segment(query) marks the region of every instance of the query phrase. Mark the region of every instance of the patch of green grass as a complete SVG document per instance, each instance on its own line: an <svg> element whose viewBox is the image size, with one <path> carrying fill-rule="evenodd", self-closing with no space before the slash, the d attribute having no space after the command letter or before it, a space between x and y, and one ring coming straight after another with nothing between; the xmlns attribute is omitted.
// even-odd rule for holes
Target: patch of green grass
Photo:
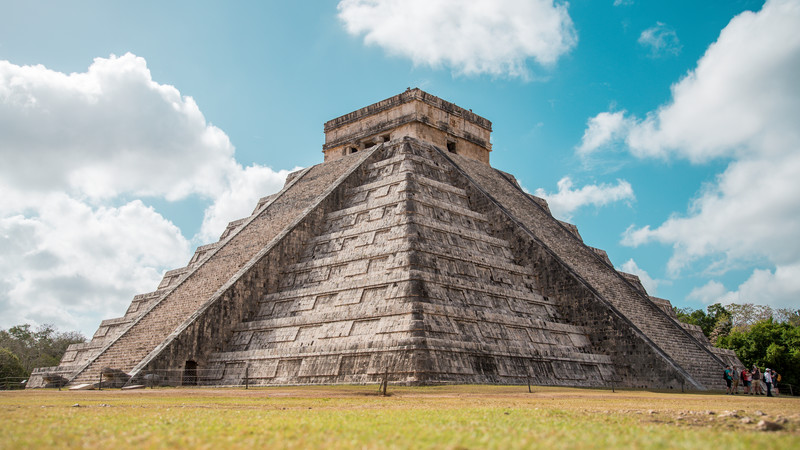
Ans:
<svg viewBox="0 0 800 450"><path fill-rule="evenodd" d="M800 448L800 403L798 399L634 391L617 391L535 387L532 395L522 386L469 386L391 387L389 397L380 397L375 386L311 386L301 387L242 389L165 389L126 391L111 390L74 392L47 390L1 392L0 397L0 448L87 447L93 448L236 447L264 446L286 448L516 448L542 447L563 448L754 448ZM759 432L755 424L762 419L785 422L783 431ZM741 422L747 416L752 423Z"/></svg>

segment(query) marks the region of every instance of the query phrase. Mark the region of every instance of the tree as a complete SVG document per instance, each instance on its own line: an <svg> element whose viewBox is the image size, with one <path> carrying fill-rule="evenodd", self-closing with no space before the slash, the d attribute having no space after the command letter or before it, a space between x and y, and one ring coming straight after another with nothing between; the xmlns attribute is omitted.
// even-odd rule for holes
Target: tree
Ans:
<svg viewBox="0 0 800 450"><path fill-rule="evenodd" d="M4 388L7 382L18 385L22 380L28 376L18 357L6 348L0 348L0 388Z"/></svg>
<svg viewBox="0 0 800 450"><path fill-rule="evenodd" d="M748 327L758 322L769 319L773 317L773 310L769 306L763 305L757 305L750 303L746 303L742 304L733 304L725 305L730 314L732 326L736 328Z"/></svg>
<svg viewBox="0 0 800 450"><path fill-rule="evenodd" d="M58 365L68 346L74 343L86 342L86 338L77 332L60 332L51 324L40 325L36 330L32 330L30 324L24 324L11 327L7 330L0 330L0 346L6 349L16 356L25 371L25 376L29 375L35 367L46 367Z"/></svg>
<svg viewBox="0 0 800 450"><path fill-rule="evenodd" d="M780 308L775 310L773 316L775 321L780 322L784 322L794 326L800 326L800 310L793 310L786 308Z"/></svg>
<svg viewBox="0 0 800 450"><path fill-rule="evenodd" d="M733 329L729 335L721 337L718 342L718 346L734 350L741 361L748 367L755 365L762 369L771 368L782 374L782 382L797 386L800 381L800 327L785 322L779 323L770 318L755 323L749 327Z"/></svg>
<svg viewBox="0 0 800 450"><path fill-rule="evenodd" d="M730 322L730 314L726 308L719 303L708 306L708 314L703 310L694 310L688 307L680 309L674 308L679 320L685 323L699 326L705 335L711 339L712 334L719 326L722 331L726 328L723 323ZM721 321L723 325L719 325Z"/></svg>
<svg viewBox="0 0 800 450"><path fill-rule="evenodd" d="M729 335L733 328L732 323L731 317L726 315L721 317L717 320L712 332L708 335L709 339L712 344L716 345L720 338L724 337Z"/></svg>
<svg viewBox="0 0 800 450"><path fill-rule="evenodd" d="M709 306L706 311L687 308L675 309L678 319L684 322L700 326L711 341L717 347L735 350L738 357L746 367L758 366L762 370L769 367L782 375L782 382L800 386L800 310L779 309L774 310L767 306L750 304L731 304L723 306L718 303Z"/></svg>

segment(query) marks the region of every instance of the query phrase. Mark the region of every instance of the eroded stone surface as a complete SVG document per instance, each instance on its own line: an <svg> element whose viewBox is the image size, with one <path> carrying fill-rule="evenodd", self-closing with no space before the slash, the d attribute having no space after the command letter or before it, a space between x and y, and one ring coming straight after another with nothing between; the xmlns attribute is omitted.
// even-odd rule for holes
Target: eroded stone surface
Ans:
<svg viewBox="0 0 800 450"><path fill-rule="evenodd" d="M415 88L326 122L324 127L325 135L325 143L323 147L325 162L369 148L380 143L408 136L438 145L450 152L478 160L488 165L491 148L490 135L492 127L490 121L458 106Z"/></svg>

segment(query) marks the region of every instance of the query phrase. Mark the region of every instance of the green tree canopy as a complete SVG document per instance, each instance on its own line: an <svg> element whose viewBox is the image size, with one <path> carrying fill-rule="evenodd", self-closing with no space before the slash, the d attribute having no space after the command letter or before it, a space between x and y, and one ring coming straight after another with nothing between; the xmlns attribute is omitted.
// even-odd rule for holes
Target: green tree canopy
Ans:
<svg viewBox="0 0 800 450"><path fill-rule="evenodd" d="M699 326L707 337L710 337L716 328L720 325L730 321L731 314L721 304L717 303L709 306L707 312L703 310L694 310L688 307L680 309L674 308L679 320L685 323Z"/></svg>
<svg viewBox="0 0 800 450"><path fill-rule="evenodd" d="M748 328L736 329L732 330L729 335L721 337L718 342L719 347L733 349L742 362L749 367L755 365L762 369L769 368L775 370L782 375L782 382L792 384L797 387L800 383L800 327L785 322L781 323L775 322L770 318L756 323Z"/></svg>
<svg viewBox="0 0 800 450"><path fill-rule="evenodd" d="M25 376L29 375L35 367L46 367L58 365L68 346L74 343L86 342L86 338L78 332L73 331L67 332L59 332L52 324L44 324L33 330L29 324L24 324L11 327L7 330L0 330L0 347L4 348L17 357L25 372Z"/></svg>
<svg viewBox="0 0 800 450"><path fill-rule="evenodd" d="M19 358L9 350L4 348L0 348L0 383L3 383L7 381L17 383L19 382L28 375L20 362Z"/></svg>
<svg viewBox="0 0 800 450"><path fill-rule="evenodd" d="M712 342L718 347L734 350L741 361L748 367L755 365L761 369L770 368L782 374L782 382L798 386L795 390L800 391L800 310L778 309L774 310L768 306L749 304L731 304L723 306L718 303L708 307L707 311L688 308L676 309L676 313L680 321L700 326Z"/></svg>

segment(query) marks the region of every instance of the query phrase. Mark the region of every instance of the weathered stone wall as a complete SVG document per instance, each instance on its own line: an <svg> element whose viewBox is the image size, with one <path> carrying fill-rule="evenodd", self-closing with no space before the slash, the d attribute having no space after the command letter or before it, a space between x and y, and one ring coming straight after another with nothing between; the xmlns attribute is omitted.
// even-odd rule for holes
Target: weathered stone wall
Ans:
<svg viewBox="0 0 800 450"><path fill-rule="evenodd" d="M613 381L613 370L607 357L590 351L586 329L564 322L553 301L544 296L531 271L513 260L513 243L493 232L492 218L474 207L461 176L450 163L427 145L415 142L415 155L438 169L416 180L416 219L419 241L416 269L426 291L426 298L422 299L428 347L432 355L431 379L450 382L523 383L528 379L538 384L601 386ZM561 378L554 378L553 373L561 373Z"/></svg>
<svg viewBox="0 0 800 450"><path fill-rule="evenodd" d="M325 142L323 149L326 161L339 158L352 152L364 150L372 145L406 136L424 140L448 149L448 143L454 144L450 151L489 164L491 122L471 112L417 89L414 89L332 120L325 124Z"/></svg>
<svg viewBox="0 0 800 450"><path fill-rule="evenodd" d="M501 205L505 213L526 233L550 253L583 285L593 291L596 297L618 312L667 355L679 367L686 371L697 384L707 387L720 387L719 369L722 362L649 299L590 248L586 246L541 208L516 186L489 167L455 155L448 155L470 178L476 188L485 195L491 197L495 205Z"/></svg>
<svg viewBox="0 0 800 450"><path fill-rule="evenodd" d="M251 384L374 382L388 373L392 382L413 383L469 382L474 383L524 383L528 378L535 383L592 386L608 385L615 378L609 357L591 353L586 330L563 322L554 303L540 295L529 270L512 262L510 243L491 237L488 218L470 209L465 190L452 186L452 166L413 138L385 144L386 149L376 154L377 161L365 163L367 175L360 185L349 187L337 211L328 212L318 234L306 242L301 260L281 271L279 291L264 296L253 319L238 325L224 351L211 355L204 384L241 384L246 373ZM554 379L553 370L563 374Z"/></svg>
<svg viewBox="0 0 800 450"><path fill-rule="evenodd" d="M102 349L100 353L80 370L74 381L93 381L102 367L113 367L129 372L146 357L188 318L197 311L245 265L290 224L296 220L307 206L362 157L345 159L329 164L316 166L297 179L289 186L260 213L249 218L232 234L200 265L186 273L163 298L132 323L119 337Z"/></svg>
<svg viewBox="0 0 800 450"><path fill-rule="evenodd" d="M636 332L632 323L597 298L596 294L579 282L561 262L527 236L499 211L492 215L499 234L514 236L515 258L522 264L534 268L537 280L544 287L543 294L554 300L562 317L569 323L587 330L594 351L607 356L611 359L617 376L611 381L620 386L647 388L679 388L685 383L686 387L702 388L689 382L684 373L648 342L644 336Z"/></svg>
<svg viewBox="0 0 800 450"><path fill-rule="evenodd" d="M419 369L419 338L409 331L414 323L407 266L410 260L407 247L397 242L407 234L403 223L407 210L404 191L405 175L394 171L398 164L381 164L370 160L364 164L359 183L349 183L338 191L345 196L334 201L336 211L326 211L324 223L314 227L316 234L293 252L301 256L300 261L276 271L275 288L259 300L257 311L251 320L238 325L224 352L212 355L205 384L240 384L246 372L253 384L297 384L331 382L373 382L388 369L395 379L414 380Z"/></svg>
<svg viewBox="0 0 800 450"><path fill-rule="evenodd" d="M206 306L195 313L173 333L174 337L162 343L151 356L138 364L131 374L140 375L150 372L169 373L172 377L181 376L185 361L194 361L201 372L209 367L209 358L212 353L222 351L233 336L236 325L252 321L258 313L260 299L279 290L282 282L281 274L291 265L297 263L308 243L323 226L323 218L343 202L344 193L363 178L362 163L369 157L369 153L350 158L350 169L341 176L347 177L325 186L304 178L304 188L320 192L317 201L305 207L304 211L296 217L297 223L292 225L274 238L255 259L242 268L217 299L212 299ZM304 177L314 177L313 167L311 172ZM322 177L326 182L329 177Z"/></svg>

